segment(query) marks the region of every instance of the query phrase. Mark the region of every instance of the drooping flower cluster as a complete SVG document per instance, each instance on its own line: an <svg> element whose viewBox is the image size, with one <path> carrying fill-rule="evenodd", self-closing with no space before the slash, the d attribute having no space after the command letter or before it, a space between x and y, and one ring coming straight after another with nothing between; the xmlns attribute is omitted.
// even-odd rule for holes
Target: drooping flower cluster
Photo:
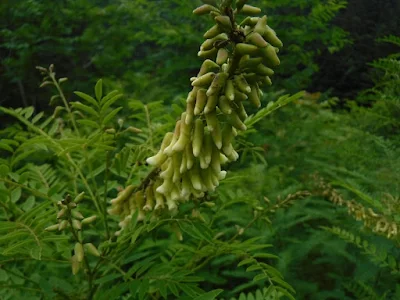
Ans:
<svg viewBox="0 0 400 300"><path fill-rule="evenodd" d="M146 211L163 209L176 210L179 204L192 198L202 198L208 191L214 191L226 174L222 167L226 163L237 160L238 154L233 147L232 140L238 131L246 130L245 121L247 114L243 103L247 100L257 108L261 105L261 87L272 84L270 78L274 73L273 68L280 64L277 53L282 44L274 32L267 24L267 17L252 17L261 13L261 9L245 4L247 0L238 0L232 9L232 0L222 0L219 6L214 0L203 0L204 4L193 11L198 15L210 15L216 23L204 34L205 40L201 46L197 56L205 59L197 76L191 79L192 91L188 94L186 109L176 123L175 130L166 134L157 154L147 159L147 163L157 168L160 173L139 189L129 185L113 202L109 214L121 215L120 227L124 228L138 209L138 219L143 219ZM241 23L236 23L239 16L243 16Z"/></svg>

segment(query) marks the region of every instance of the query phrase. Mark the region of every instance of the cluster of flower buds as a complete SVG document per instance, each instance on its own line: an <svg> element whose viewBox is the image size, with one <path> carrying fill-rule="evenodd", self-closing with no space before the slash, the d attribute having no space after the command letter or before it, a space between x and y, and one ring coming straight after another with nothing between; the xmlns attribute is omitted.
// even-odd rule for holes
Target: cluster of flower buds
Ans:
<svg viewBox="0 0 400 300"><path fill-rule="evenodd" d="M57 214L57 219L58 223L45 228L46 231L62 231L71 227L76 230L80 231L82 229L82 225L90 224L96 220L96 216L94 215L90 217L85 218L77 208L78 207L78 203L82 200L84 196L84 192L80 193L73 201L69 194L63 200L58 202L57 204L60 209Z"/></svg>
<svg viewBox="0 0 400 300"><path fill-rule="evenodd" d="M68 194L63 200L58 202L57 204L60 209L57 214L57 219L58 223L45 228L45 231L63 231L69 229L74 231L80 233L83 225L87 225L93 223L96 219L95 215L85 218L82 214L78 209L78 203L82 200L84 196L84 191L73 200ZM74 235L78 240L75 245L74 250L74 255L71 257L72 269L74 275L78 272L83 261L85 253L90 254L96 256L100 256L98 249L91 243L82 243L82 239L80 234Z"/></svg>
<svg viewBox="0 0 400 300"><path fill-rule="evenodd" d="M179 204L192 198L203 198L206 192L214 191L226 174L222 167L226 163L237 160L239 156L233 147L232 142L238 131L247 130L244 122L247 116L244 104L247 100L256 107L260 107L262 94L261 87L272 84L270 78L274 73L273 68L279 65L278 48L283 45L274 32L267 24L267 17L253 17L261 12L261 9L246 4L247 0L221 0L219 6L215 0L203 0L204 4L193 11L197 15L210 15L216 23L204 35L205 40L201 46L197 56L205 59L197 76L191 79L192 91L188 94L186 109L177 122L174 131L166 134L157 154L147 159L147 163L160 170L159 175L142 190L132 192L132 187L127 187L112 203L111 214L120 215L122 219L120 225L122 229L130 219L134 211L139 210L138 218L143 219L144 213L153 209L157 210L166 207L170 210L175 210ZM235 23L240 16L242 20L240 24Z"/></svg>

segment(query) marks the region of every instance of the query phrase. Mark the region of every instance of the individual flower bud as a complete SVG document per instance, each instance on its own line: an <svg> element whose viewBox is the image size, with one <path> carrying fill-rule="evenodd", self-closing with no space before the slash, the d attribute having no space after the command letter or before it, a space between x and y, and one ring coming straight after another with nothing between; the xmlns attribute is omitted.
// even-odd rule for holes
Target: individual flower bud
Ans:
<svg viewBox="0 0 400 300"><path fill-rule="evenodd" d="M206 93L207 97L208 96L214 95L219 93L221 89L225 86L226 81L228 78L229 74L224 72L219 72L214 78Z"/></svg>
<svg viewBox="0 0 400 300"><path fill-rule="evenodd" d="M115 134L116 132L117 131L113 128L108 128L110 129L106 129L105 132L108 134Z"/></svg>
<svg viewBox="0 0 400 300"><path fill-rule="evenodd" d="M230 19L229 16L216 16L214 19L222 29L228 32L231 30L232 30L232 24Z"/></svg>
<svg viewBox="0 0 400 300"><path fill-rule="evenodd" d="M69 224L67 220L64 220L60 222L59 225L58 230L61 231L63 231L66 227L67 229L68 224Z"/></svg>
<svg viewBox="0 0 400 300"><path fill-rule="evenodd" d="M255 72L258 74L265 76L270 76L274 75L274 71L271 69L262 64L260 64L255 68Z"/></svg>
<svg viewBox="0 0 400 300"><path fill-rule="evenodd" d="M55 231L59 229L59 224L53 224L55 225L51 225L45 228L44 230L47 231Z"/></svg>
<svg viewBox="0 0 400 300"><path fill-rule="evenodd" d="M245 4L240 11L242 13L248 15L256 15L260 13L261 13L261 9L257 7L252 6Z"/></svg>
<svg viewBox="0 0 400 300"><path fill-rule="evenodd" d="M166 178L163 183L163 184L159 186L156 190L158 192L164 195L168 194L171 190L172 186L172 178Z"/></svg>
<svg viewBox="0 0 400 300"><path fill-rule="evenodd" d="M73 209L77 207L77 204L75 202L71 202L67 204L68 208Z"/></svg>
<svg viewBox="0 0 400 300"><path fill-rule="evenodd" d="M226 33L222 33L210 39L206 39L202 44L200 47L201 52L202 51L207 50L211 50L214 46L214 44L218 41L224 41L228 40L228 37Z"/></svg>
<svg viewBox="0 0 400 300"><path fill-rule="evenodd" d="M254 32L259 34L262 35L263 35L266 29L267 23L267 16L264 15L264 16L258 19L257 22L254 27Z"/></svg>
<svg viewBox="0 0 400 300"><path fill-rule="evenodd" d="M160 210L164 208L165 207L165 203L164 198L162 194L157 192L155 187L154 193L156 201L156 204L154 209L156 210Z"/></svg>
<svg viewBox="0 0 400 300"><path fill-rule="evenodd" d="M251 93L249 95L249 101L257 108L259 108L261 106L261 102L258 93L258 87L257 85L253 85L251 88Z"/></svg>
<svg viewBox="0 0 400 300"><path fill-rule="evenodd" d="M60 210L57 214L57 219L60 219L65 216L67 209L68 208L64 208Z"/></svg>
<svg viewBox="0 0 400 300"><path fill-rule="evenodd" d="M153 210L154 204L154 198L153 189L151 185L149 185L146 189L145 193L146 195L146 203L144 207L143 208L144 211L149 211Z"/></svg>
<svg viewBox="0 0 400 300"><path fill-rule="evenodd" d="M82 262L84 257L84 252L83 245L81 243L77 242L75 245L74 249L74 253L77 261L80 262Z"/></svg>
<svg viewBox="0 0 400 300"><path fill-rule="evenodd" d="M243 123L248 116L242 102L235 102L235 104L234 109L237 114Z"/></svg>
<svg viewBox="0 0 400 300"><path fill-rule="evenodd" d="M72 210L71 213L72 217L76 219L80 220L84 219L83 215L78 211L76 210Z"/></svg>
<svg viewBox="0 0 400 300"><path fill-rule="evenodd" d="M111 200L111 204L119 204L125 202L135 189L137 187L133 185L128 185L122 192L118 194L117 198Z"/></svg>
<svg viewBox="0 0 400 300"><path fill-rule="evenodd" d="M179 139L181 126L181 120L178 120L176 123L174 131L171 142L169 143L168 147L165 148L163 152L167 155L170 156L173 154L173 150L172 149L174 145L177 141Z"/></svg>
<svg viewBox="0 0 400 300"><path fill-rule="evenodd" d="M257 32L253 32L246 37L246 41L260 48L263 48L268 46L268 44L261 35Z"/></svg>
<svg viewBox="0 0 400 300"><path fill-rule="evenodd" d="M234 82L239 90L240 91L244 93L248 94L251 92L251 88L242 74L241 74L234 76Z"/></svg>
<svg viewBox="0 0 400 300"><path fill-rule="evenodd" d="M101 255L97 248L91 243L85 243L83 247L84 247L85 252L87 252L87 253L97 257L100 257Z"/></svg>
<svg viewBox="0 0 400 300"><path fill-rule="evenodd" d="M131 126L129 126L126 130L131 132L134 133L141 133L142 131L141 129Z"/></svg>
<svg viewBox="0 0 400 300"><path fill-rule="evenodd" d="M266 65L269 67L275 67L279 65L280 63L280 61L277 55L275 48L271 46L268 46L264 48L259 48L260 52L265 59L266 61Z"/></svg>
<svg viewBox="0 0 400 300"><path fill-rule="evenodd" d="M253 45L242 43L237 43L236 46L235 50L237 54L241 56L246 55L252 55L252 56L257 54L259 49L258 47Z"/></svg>
<svg viewBox="0 0 400 300"><path fill-rule="evenodd" d="M94 215L89 217L83 219L83 220L80 222L84 225L93 223L97 218L97 217L98 216Z"/></svg>
<svg viewBox="0 0 400 300"><path fill-rule="evenodd" d="M170 132L168 132L164 137L159 152L155 155L146 159L146 161L149 165L156 166L160 166L165 162L168 157L164 152L164 151L171 143L174 134Z"/></svg>
<svg viewBox="0 0 400 300"><path fill-rule="evenodd" d="M169 159L167 162L167 168L160 173L160 177L164 179L172 178L174 173L174 168L172 159Z"/></svg>
<svg viewBox="0 0 400 300"><path fill-rule="evenodd" d="M218 100L218 95L215 94L213 95L208 96L206 106L205 104L204 110L204 114L207 114L214 111L216 107Z"/></svg>
<svg viewBox="0 0 400 300"><path fill-rule="evenodd" d="M207 127L209 131L213 131L218 125L219 127L219 122L217 118L215 110L211 112L210 112L205 115L206 119Z"/></svg>
<svg viewBox="0 0 400 300"><path fill-rule="evenodd" d="M192 124L186 124L185 119L186 121L186 112L183 112L181 116L181 123L180 134L179 138L172 148L173 153L174 152L178 151L182 151L190 140L190 136L192 128Z"/></svg>
<svg viewBox="0 0 400 300"><path fill-rule="evenodd" d="M202 184L199 173L200 175L199 166L196 164L195 164L192 169L188 172L190 177L190 180L194 189L199 190L203 189L202 188Z"/></svg>
<svg viewBox="0 0 400 300"><path fill-rule="evenodd" d="M221 111L225 114L230 114L232 111L231 104L230 106L230 101L225 95L221 95L218 99L218 106Z"/></svg>
<svg viewBox="0 0 400 300"><path fill-rule="evenodd" d="M201 166L202 169L207 168L211 161L212 156L213 144L212 138L210 132L208 131L205 132L204 141L204 145L200 158L204 158L204 162Z"/></svg>
<svg viewBox="0 0 400 300"><path fill-rule="evenodd" d="M248 96L246 94L241 92L236 89L234 91L235 98L235 102L233 103L237 103L242 102L248 99Z"/></svg>
<svg viewBox="0 0 400 300"><path fill-rule="evenodd" d="M206 59L206 58L211 59L215 58L216 54L217 54L218 50L217 48L213 48L209 50L200 50L198 53L198 57L200 57Z"/></svg>
<svg viewBox="0 0 400 300"><path fill-rule="evenodd" d="M203 15L208 14L212 11L218 11L218 9L217 8L213 6L208 4L205 4L201 6L196 8L197 9L193 10L193 13L197 15Z"/></svg>
<svg viewBox="0 0 400 300"><path fill-rule="evenodd" d="M212 27L204 34L204 38L210 39L223 32L222 28L217 24Z"/></svg>
<svg viewBox="0 0 400 300"><path fill-rule="evenodd" d="M74 219L73 221L72 219L72 227L77 230L81 230L82 228L81 222L78 220Z"/></svg>
<svg viewBox="0 0 400 300"><path fill-rule="evenodd" d="M194 161L193 148L192 143L188 143L185 150L186 168L186 170L190 170L192 167L194 163ZM180 172L183 173L185 172Z"/></svg>
<svg viewBox="0 0 400 300"><path fill-rule="evenodd" d="M83 200L85 193L86 192L81 192L81 193L77 195L73 201L73 202L77 204L78 203L82 200Z"/></svg>
<svg viewBox="0 0 400 300"><path fill-rule="evenodd" d="M216 62L217 64L221 65L227 62L229 55L229 51L224 48L220 48L217 53Z"/></svg>
<svg viewBox="0 0 400 300"><path fill-rule="evenodd" d="M269 76L262 76L260 80L261 84L270 86L271 84L272 86L272 82Z"/></svg>
<svg viewBox="0 0 400 300"><path fill-rule="evenodd" d="M233 112L229 115L228 116L228 122L237 129L243 131L244 131L248 128L246 126L239 117L237 113L235 111L231 111Z"/></svg>
<svg viewBox="0 0 400 300"><path fill-rule="evenodd" d="M272 45L279 48L283 47L283 43L282 42L276 35L275 31L267 25L266 24L265 30L263 34L263 35L268 42Z"/></svg>
<svg viewBox="0 0 400 300"><path fill-rule="evenodd" d="M73 255L71 258L71 263L72 271L73 275L75 275L79 272L80 266L81 265L77 259L76 255Z"/></svg>
<svg viewBox="0 0 400 300"><path fill-rule="evenodd" d="M107 213L111 215L119 215L122 211L122 206L120 205L116 205L116 206L111 208L107 210Z"/></svg>
<svg viewBox="0 0 400 300"><path fill-rule="evenodd" d="M186 150L188 145L190 145L190 143L188 143L185 148L185 150L182 154L182 157L179 169L179 173L182 174L186 172L187 170L187 159Z"/></svg>
<svg viewBox="0 0 400 300"><path fill-rule="evenodd" d="M209 86L216 76L217 75L213 72L209 72L199 77L195 80L192 82L192 86Z"/></svg>
<svg viewBox="0 0 400 300"><path fill-rule="evenodd" d="M232 80L228 79L225 86L225 94L226 98L232 101L235 99L235 91L234 86Z"/></svg>
<svg viewBox="0 0 400 300"><path fill-rule="evenodd" d="M210 165L214 173L219 174L221 170L220 152L217 148L214 148L212 152L212 156ZM215 182L214 185L216 185Z"/></svg>
<svg viewBox="0 0 400 300"><path fill-rule="evenodd" d="M198 74L197 77L199 77L213 70L219 70L220 68L218 64L217 64L213 61L209 59L206 59L202 64L202 65Z"/></svg>
<svg viewBox="0 0 400 300"><path fill-rule="evenodd" d="M194 114L197 115L198 115L202 112L207 102L207 100L206 89L200 89L197 94L196 102L194 110Z"/></svg>

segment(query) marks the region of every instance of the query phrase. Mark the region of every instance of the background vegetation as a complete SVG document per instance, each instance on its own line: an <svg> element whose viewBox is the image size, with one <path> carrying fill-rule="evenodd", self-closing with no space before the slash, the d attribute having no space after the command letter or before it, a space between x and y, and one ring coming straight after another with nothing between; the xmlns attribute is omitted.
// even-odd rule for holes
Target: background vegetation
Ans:
<svg viewBox="0 0 400 300"><path fill-rule="evenodd" d="M8 0L0 5L0 57L1 63L0 106L0 299L7 299L114 299L212 299L217 296L226 299L284 299L292 294L297 299L400 299L399 271L400 179L400 99L399 22L400 4L396 1L291 0L251 1L268 15L268 21L285 44L280 56L282 61L271 88L263 94L263 107L285 94L306 90L303 96L276 111L265 110L248 121L255 125L236 140L241 159L229 167L228 177L208 200L207 205L191 204L182 207L177 216L162 216L161 221L134 224L117 240L108 238L117 230L117 220L102 217L111 200L126 183L138 183L150 171L143 161L156 151L164 133L172 127L183 108L183 103L190 86L189 78L197 73L201 61L196 55L204 32L212 23L192 16L192 11L201 1L93 0L54 1L46 0ZM88 256L89 273L82 270L72 277L70 258L75 242L73 233L48 233L43 229L56 222L57 204L68 193L74 198L84 190L85 196L78 208L84 216L98 215L97 220L83 229L83 240L99 248L102 257ZM34 66L55 64L55 84L39 88L43 76ZM74 93L76 89L90 95L94 100L84 100ZM70 111L59 107L69 102ZM77 101L87 104L90 109L80 106ZM66 83L57 78L70 78Z"/></svg>

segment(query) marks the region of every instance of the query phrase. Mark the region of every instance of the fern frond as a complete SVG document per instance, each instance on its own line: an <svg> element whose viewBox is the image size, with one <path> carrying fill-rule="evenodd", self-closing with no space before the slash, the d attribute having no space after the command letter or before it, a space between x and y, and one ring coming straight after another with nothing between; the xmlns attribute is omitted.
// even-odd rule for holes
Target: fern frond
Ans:
<svg viewBox="0 0 400 300"><path fill-rule="evenodd" d="M343 284L346 289L347 290L352 293L352 295L356 298L354 299L365 300L382 300L386 299L385 295L381 296L380 296L374 291L372 287L365 284L359 281L354 281L352 282Z"/></svg>
<svg viewBox="0 0 400 300"><path fill-rule="evenodd" d="M400 274L400 266L396 258L392 255L387 253L385 250L379 249L374 245L354 234L341 228L337 227L326 227L322 226L321 228L337 236L343 240L354 245L363 250L363 254L368 256L374 263L381 267L387 267L391 269L392 274Z"/></svg>

